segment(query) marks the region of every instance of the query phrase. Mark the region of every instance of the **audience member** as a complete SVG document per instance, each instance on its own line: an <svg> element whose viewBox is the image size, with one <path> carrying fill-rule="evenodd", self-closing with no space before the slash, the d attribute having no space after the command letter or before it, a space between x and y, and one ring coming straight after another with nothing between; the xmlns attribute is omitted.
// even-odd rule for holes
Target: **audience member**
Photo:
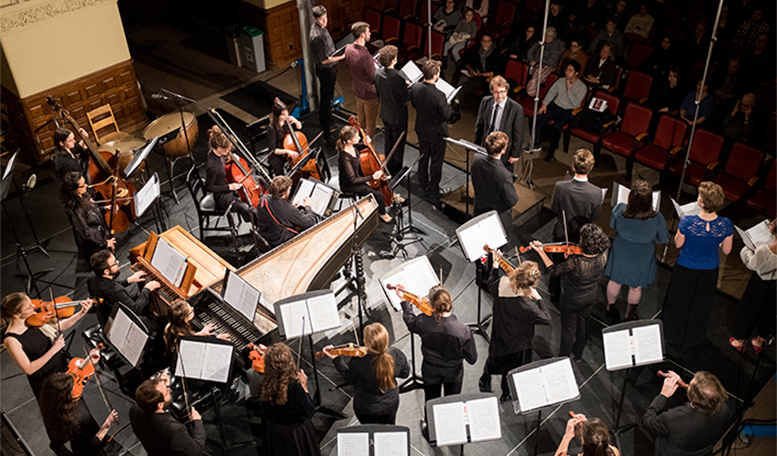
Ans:
<svg viewBox="0 0 777 456"><path fill-rule="evenodd" d="M357 116L360 124L370 138L374 138L377 120L380 108L380 100L377 94L374 79L375 67L373 57L365 45L370 41L371 33L369 24L365 22L355 22L350 29L355 41L347 46L345 52L345 58L348 64L352 81L352 88L356 103Z"/></svg>
<svg viewBox="0 0 777 456"><path fill-rule="evenodd" d="M761 81L775 81L775 55L767 49L769 40L767 34L760 34L756 39L751 50L743 56L743 72L748 77L749 83L752 87Z"/></svg>
<svg viewBox="0 0 777 456"><path fill-rule="evenodd" d="M609 12L609 16L615 20L616 26L622 33L629 21L629 15L627 10L628 6L628 2L625 0L617 0L613 9Z"/></svg>
<svg viewBox="0 0 777 456"><path fill-rule="evenodd" d="M614 446L610 444L610 436L608 428L600 419L596 418L587 419L583 414L576 414L568 420L565 433L554 456L567 456L570 442L578 435L581 437L582 451L576 456L620 456L620 451Z"/></svg>
<svg viewBox="0 0 777 456"><path fill-rule="evenodd" d="M729 59L726 71L719 69L716 73L711 85L714 95L717 100L717 108L722 115L726 115L733 107L737 100L743 96L748 89L746 77L742 71L741 57L734 57Z"/></svg>
<svg viewBox="0 0 777 456"><path fill-rule="evenodd" d="M680 56L686 69L690 69L692 63L698 61L703 61L708 53L710 38L707 21L703 20L699 20L694 28L694 32L685 39L680 52Z"/></svg>
<svg viewBox="0 0 777 456"><path fill-rule="evenodd" d="M466 0L465 7L471 8L474 12L480 16L483 23L487 22L489 14L489 0Z"/></svg>
<svg viewBox="0 0 777 456"><path fill-rule="evenodd" d="M537 25L529 24L522 33L517 34L517 35L510 45L507 52L509 58L519 60L526 60L527 58L529 49L539 40L539 33L537 33L538 27Z"/></svg>
<svg viewBox="0 0 777 456"><path fill-rule="evenodd" d="M698 100L699 113L698 114L697 125L702 123L713 114L715 107L715 101L713 96L708 93L708 85L699 80L696 87L696 90L687 94L680 108L680 117L692 126L696 110L696 101Z"/></svg>
<svg viewBox="0 0 777 456"><path fill-rule="evenodd" d="M523 142L524 126L523 107L514 100L508 97L509 85L503 77L495 76L488 85L492 95L486 97L481 101L476 119L475 138L475 143L479 145L485 145L485 140L493 131L501 131L505 133L509 141L506 151L500 160L512 175L513 164L519 160Z"/></svg>
<svg viewBox="0 0 777 456"><path fill-rule="evenodd" d="M616 20L612 18L608 18L604 29L600 30L591 42L589 48L592 53L596 53L601 42L608 42L611 46L613 55L616 57L623 57L624 45L622 32L616 28ZM584 69L586 65L581 62L581 65Z"/></svg>
<svg viewBox="0 0 777 456"><path fill-rule="evenodd" d="M557 37L561 40L565 40L568 34L570 33L571 25L567 17L567 15L563 14L563 8L561 0L551 0L550 8L547 21L547 28L553 27L557 33ZM536 30L538 37L542 30L541 24Z"/></svg>
<svg viewBox="0 0 777 456"><path fill-rule="evenodd" d="M446 0L444 7L438 8L432 17L432 22L434 30L441 32L446 32L455 28L461 17L461 10L457 8L455 0Z"/></svg>
<svg viewBox="0 0 777 456"><path fill-rule="evenodd" d="M501 74L504 68L502 56L498 50L492 35L486 33L481 36L480 46L474 46L467 51L461 61L462 69L466 69L467 74L463 74L458 83L463 86L462 90L466 93L475 90L485 90L490 79L496 75Z"/></svg>
<svg viewBox="0 0 777 456"><path fill-rule="evenodd" d="M512 174L501 163L501 157L505 152L510 141L506 133L499 131L494 131L486 137L484 143L488 156L476 153L471 167L472 181L474 192L474 217L493 210L497 212L503 227L507 228L512 226L512 209L519 200L513 183Z"/></svg>
<svg viewBox="0 0 777 456"><path fill-rule="evenodd" d="M650 36L650 33L654 25L654 18L650 14L650 8L648 4L641 4L639 14L633 15L628 22L624 30L624 34L625 38L634 41L640 41L644 42L648 40Z"/></svg>
<svg viewBox="0 0 777 456"><path fill-rule="evenodd" d="M676 64L677 57L674 44L670 36L664 36L660 42L654 49L649 57L642 62L639 66L640 70L656 78L663 78L667 73L670 67Z"/></svg>
<svg viewBox="0 0 777 456"><path fill-rule="evenodd" d="M723 121L721 132L728 143L724 149L728 149L734 142L741 141L746 141L754 134L756 124L753 113L756 102L756 97L753 93L748 93L738 100L733 110Z"/></svg>
<svg viewBox="0 0 777 456"><path fill-rule="evenodd" d="M735 25L731 17L729 8L726 4L722 6L721 11L717 29L716 36L718 41L729 41L733 36Z"/></svg>
<svg viewBox="0 0 777 456"><path fill-rule="evenodd" d="M588 56L582 48L580 40L576 39L572 39L569 43L569 47L562 55L561 60L559 65L559 69L566 68L569 61L574 60L578 62L582 68L587 68Z"/></svg>
<svg viewBox="0 0 777 456"><path fill-rule="evenodd" d="M655 80L647 105L656 112L673 114L677 112L683 102L684 96L680 82L680 72L678 68L673 66L669 68L666 77Z"/></svg>
<svg viewBox="0 0 777 456"><path fill-rule="evenodd" d="M532 76L527 85L527 92L530 96L534 96L539 90L539 86L544 83L548 75L552 72L556 71L562 55L564 51L564 44L557 36L557 31L553 28L548 26L544 38L544 51L543 55L542 68L538 68L541 51L541 46L539 41L535 42L530 48L527 54L527 60L531 68Z"/></svg>
<svg viewBox="0 0 777 456"><path fill-rule="evenodd" d="M734 37L733 42L736 44L748 47L752 46L760 34L769 34L770 30L769 24L764 19L765 8L762 6L756 6L753 10L751 17L743 22L739 27Z"/></svg>
<svg viewBox="0 0 777 456"><path fill-rule="evenodd" d="M473 20L474 14L473 10L469 7L465 7L464 14L446 43L445 43L443 55L443 61L447 63L446 57L450 54L454 61L458 64L461 58L460 53L465 47L468 40L476 36L478 31L477 23Z"/></svg>
<svg viewBox="0 0 777 456"><path fill-rule="evenodd" d="M617 65L612 56L612 48L608 42L602 41L598 53L599 58L594 58L589 61L584 74L584 81L593 86L600 86L606 89L616 84L618 71Z"/></svg>
<svg viewBox="0 0 777 456"><path fill-rule="evenodd" d="M605 10L601 0L582 0L577 3L577 6L569 17L569 20L572 24L573 30L578 31L587 27L594 28L602 21Z"/></svg>

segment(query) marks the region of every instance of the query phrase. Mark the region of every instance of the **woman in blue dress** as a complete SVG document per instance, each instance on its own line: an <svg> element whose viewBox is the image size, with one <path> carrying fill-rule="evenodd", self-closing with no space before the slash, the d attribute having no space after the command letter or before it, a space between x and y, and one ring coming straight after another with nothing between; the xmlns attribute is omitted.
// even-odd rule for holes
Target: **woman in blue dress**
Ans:
<svg viewBox="0 0 777 456"><path fill-rule="evenodd" d="M680 251L680 255L674 269L664 302L663 319L665 340L668 344L687 349L700 345L705 340L712 307L712 303L717 284L720 260L718 250L728 255L733 247L733 223L727 218L718 216L715 212L723 207L725 200L722 188L717 184L705 181L700 184L698 194L698 203L702 212L698 215L683 217L678 226L678 230L675 236L675 244Z"/></svg>
<svg viewBox="0 0 777 456"><path fill-rule="evenodd" d="M646 180L638 180L633 185L628 197L628 204L622 203L616 205L611 214L610 225L617 232L611 248L604 274L610 277L606 292L607 298L607 319L612 324L620 323L621 319L616 302L623 284L629 287L625 320L638 320L637 307L641 298L643 289L655 280L655 243L668 243L668 233L664 216L653 209L652 188Z"/></svg>

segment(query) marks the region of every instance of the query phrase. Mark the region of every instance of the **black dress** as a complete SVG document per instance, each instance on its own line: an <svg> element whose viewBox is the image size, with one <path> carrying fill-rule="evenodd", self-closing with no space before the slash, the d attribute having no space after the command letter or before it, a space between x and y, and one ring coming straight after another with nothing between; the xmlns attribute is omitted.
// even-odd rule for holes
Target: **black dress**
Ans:
<svg viewBox="0 0 777 456"><path fill-rule="evenodd" d="M12 337L19 341L26 356L32 362L42 357L53 345L50 339L43 334L38 328L28 328L24 333L20 334L6 333L6 338ZM37 371L27 377L36 399L38 397L44 382L47 378L53 374L66 371L68 360L63 350L54 355L48 362Z"/></svg>
<svg viewBox="0 0 777 456"><path fill-rule="evenodd" d="M263 401L261 405L261 412L263 420L262 433L262 443L266 456L320 456L321 454L315 430L310 419L315 412L315 405L308 394L299 383L289 383L287 394L287 402L282 405L273 405L268 401Z"/></svg>
<svg viewBox="0 0 777 456"><path fill-rule="evenodd" d="M361 166L359 155L353 156L344 150L341 150L338 155L339 183L341 191L355 194L361 196L365 196L372 193L378 204L378 212L382 215L386 214L385 197L381 192L369 186L368 182L372 180L372 176L364 176Z"/></svg>
<svg viewBox="0 0 777 456"><path fill-rule="evenodd" d="M274 153L274 149L283 149L283 143L285 135L288 133L288 127L284 124L278 129L271 123L267 126L268 138L270 153L268 160L275 176L284 175L284 167L287 162L287 159L285 155L279 155Z"/></svg>
<svg viewBox="0 0 777 456"><path fill-rule="evenodd" d="M71 151L73 156L65 152L56 151L53 156L55 171L60 182L62 182L64 176L70 172L79 172L85 179L90 184L90 179L88 170L91 158L89 150L82 148L77 142Z"/></svg>
<svg viewBox="0 0 777 456"><path fill-rule="evenodd" d="M78 429L69 441L72 448L72 452L64 445L68 442L61 442L51 439L50 447L57 456L70 456L74 455L83 456L99 456L104 455L103 446L106 441L98 439L95 435L99 432L100 427L91 414L84 400L77 400L75 413L78 419Z"/></svg>

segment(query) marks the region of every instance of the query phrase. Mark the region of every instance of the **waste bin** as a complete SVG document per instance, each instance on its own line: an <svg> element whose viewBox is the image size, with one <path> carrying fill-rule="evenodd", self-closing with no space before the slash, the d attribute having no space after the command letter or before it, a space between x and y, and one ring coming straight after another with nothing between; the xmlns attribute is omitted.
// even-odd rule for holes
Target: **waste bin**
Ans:
<svg viewBox="0 0 777 456"><path fill-rule="evenodd" d="M223 30L225 41L229 56L229 62L239 67L243 67L243 60L240 41L240 33L238 23L224 28Z"/></svg>
<svg viewBox="0 0 777 456"><path fill-rule="evenodd" d="M254 26L246 26L240 29L240 36L243 58L243 66L261 73L266 70L265 63L263 41L263 32Z"/></svg>

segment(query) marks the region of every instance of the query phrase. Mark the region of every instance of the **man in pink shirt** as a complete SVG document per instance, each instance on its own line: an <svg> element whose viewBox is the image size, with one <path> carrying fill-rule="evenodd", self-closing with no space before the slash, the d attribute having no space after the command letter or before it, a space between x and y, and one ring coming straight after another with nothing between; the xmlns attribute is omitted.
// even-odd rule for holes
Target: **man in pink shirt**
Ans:
<svg viewBox="0 0 777 456"><path fill-rule="evenodd" d="M374 140L377 119L380 108L380 103L374 82L375 64L372 56L364 45L370 40L370 25L365 22L355 22L351 28L351 32L355 39L354 43L347 45L345 52L345 58L350 69L353 92L357 100L357 112L359 123L370 138Z"/></svg>

